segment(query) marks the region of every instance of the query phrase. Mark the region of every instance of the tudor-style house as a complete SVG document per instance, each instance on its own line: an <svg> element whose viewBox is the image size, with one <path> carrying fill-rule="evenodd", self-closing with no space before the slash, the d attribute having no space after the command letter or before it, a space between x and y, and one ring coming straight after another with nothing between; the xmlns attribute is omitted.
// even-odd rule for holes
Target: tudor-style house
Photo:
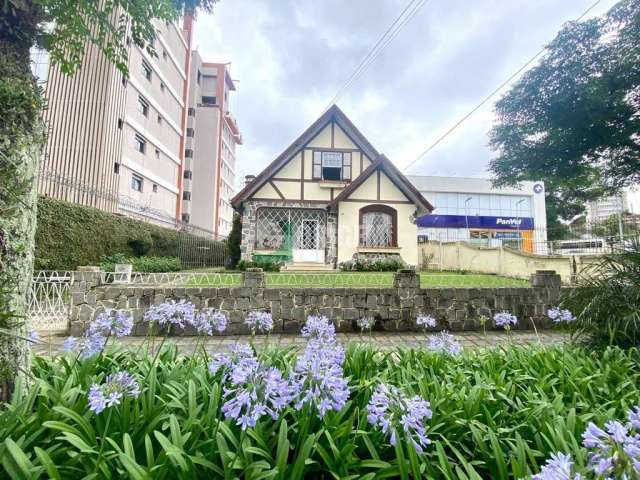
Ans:
<svg viewBox="0 0 640 480"><path fill-rule="evenodd" d="M416 217L432 212L433 207L386 157L378 152L335 104L319 118L257 177L248 177L246 185L232 200L232 206L242 215L242 259L258 261L267 259L284 261L290 269L333 269L340 263L352 259L357 254L378 256L391 254L400 255L407 264L415 266L418 262Z"/></svg>

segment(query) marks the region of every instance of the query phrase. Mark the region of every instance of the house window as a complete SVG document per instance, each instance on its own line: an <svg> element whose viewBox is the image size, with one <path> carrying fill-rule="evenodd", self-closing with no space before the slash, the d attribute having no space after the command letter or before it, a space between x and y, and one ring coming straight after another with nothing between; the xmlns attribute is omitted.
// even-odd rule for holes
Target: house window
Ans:
<svg viewBox="0 0 640 480"><path fill-rule="evenodd" d="M143 178L137 175L133 174L131 180L131 188L136 191L141 192L142 192L143 186Z"/></svg>
<svg viewBox="0 0 640 480"><path fill-rule="evenodd" d="M313 156L313 172L312 170L313 179L333 181L350 181L352 173L351 152L319 151L314 151Z"/></svg>
<svg viewBox="0 0 640 480"><path fill-rule="evenodd" d="M217 101L216 97L214 96L202 96L202 104L205 105L216 105Z"/></svg>
<svg viewBox="0 0 640 480"><path fill-rule="evenodd" d="M146 149L146 140L141 136L142 135L136 134L134 138L134 146L137 151L143 154L145 153Z"/></svg>
<svg viewBox="0 0 640 480"><path fill-rule="evenodd" d="M158 189L158 185L157 184L153 184L152 189L153 192L156 193L157 193Z"/></svg>
<svg viewBox="0 0 640 480"><path fill-rule="evenodd" d="M144 77L149 81L151 81L152 75L152 69L150 65L144 60L142 60L141 65L141 72Z"/></svg>
<svg viewBox="0 0 640 480"><path fill-rule="evenodd" d="M149 106L148 102L143 96L139 95L138 98L138 103L137 107L138 111L144 115L146 117L148 116Z"/></svg>
<svg viewBox="0 0 640 480"><path fill-rule="evenodd" d="M193 158L193 150L191 149L185 149L185 158Z"/></svg>
<svg viewBox="0 0 640 480"><path fill-rule="evenodd" d="M187 128L186 131L186 136L189 137L194 137L194 129L192 128Z"/></svg>
<svg viewBox="0 0 640 480"><path fill-rule="evenodd" d="M191 201L191 192L189 191L184 191L183 194L183 200L189 201L190 199Z"/></svg>
<svg viewBox="0 0 640 480"><path fill-rule="evenodd" d="M189 107L188 110L188 116L193 116L191 117L195 116L195 108Z"/></svg>
<svg viewBox="0 0 640 480"><path fill-rule="evenodd" d="M370 205L360 209L360 217L359 221L360 233L360 246L367 247L397 247L397 213L395 209L385 205Z"/></svg>
<svg viewBox="0 0 640 480"><path fill-rule="evenodd" d="M192 179L192 171L190 170L185 170L184 173L184 179Z"/></svg>

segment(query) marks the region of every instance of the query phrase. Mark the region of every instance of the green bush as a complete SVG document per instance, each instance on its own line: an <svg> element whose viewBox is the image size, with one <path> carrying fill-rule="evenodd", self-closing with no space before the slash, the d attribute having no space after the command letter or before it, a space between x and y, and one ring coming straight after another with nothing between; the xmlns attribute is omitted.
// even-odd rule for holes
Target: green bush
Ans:
<svg viewBox="0 0 640 480"><path fill-rule="evenodd" d="M262 268L266 272L279 272L284 265L284 263L280 262L276 262L268 260L256 261L247 261L243 260L237 263L236 270L244 271L249 268Z"/></svg>
<svg viewBox="0 0 640 480"><path fill-rule="evenodd" d="M369 256L361 255L354 259L339 263L339 269L343 271L383 272L396 271L402 269L407 268L407 264L402 259L399 255L377 256Z"/></svg>
<svg viewBox="0 0 640 480"><path fill-rule="evenodd" d="M74 269L80 265L98 265L103 257L118 254L128 257L141 256L164 257L179 257L185 267L196 266L200 267L223 266L227 255L225 243L162 227L125 217L104 212L99 210L40 196L38 203L38 222L36 236L35 269L61 270Z"/></svg>
<svg viewBox="0 0 640 480"><path fill-rule="evenodd" d="M103 271L110 272L114 272L115 264L132 264L132 268L134 272L153 273L161 273L178 271L182 270L182 264L179 258L175 257L150 257L146 256L140 257L127 257L121 253L109 256L103 257L100 264Z"/></svg>
<svg viewBox="0 0 640 480"><path fill-rule="evenodd" d="M329 411L323 419L305 408L288 407L274 419L265 414L255 427L242 431L235 421L225 420L221 410L223 388L221 374L210 375L204 354L179 356L174 347L162 351L156 364L149 355L137 356L135 351L115 350L91 360L77 361L71 353L56 359L34 358L32 370L34 380L28 387L18 383L14 401L0 412L0 463L12 472L2 478L84 478L100 470L100 478L152 478L167 479L244 478L303 479L356 478L491 479L498 480L530 478L553 452L569 452L579 466L587 460L581 436L589 421L601 425L609 419L622 419L629 407L640 403L640 372L637 352L610 348L598 353L579 348L518 348L470 351L458 357L404 349L385 352L375 347L353 347L348 350L344 366L350 389L350 400L340 412ZM416 455L401 435L395 449L386 435L368 423L366 406L378 381L395 385L408 395L419 395L429 401L433 416L427 423L427 434L431 442L423 455ZM136 375L142 393L96 415L89 410L87 396L89 387L119 369ZM282 370L285 376L294 366L297 352L265 349L259 359Z"/></svg>
<svg viewBox="0 0 640 480"><path fill-rule="evenodd" d="M630 243L627 251L605 256L599 263L588 269L581 275L575 288L569 289L563 298L562 305L572 311L577 317L575 324L578 333L586 341L594 345L617 345L623 347L640 347L640 244L637 238Z"/></svg>

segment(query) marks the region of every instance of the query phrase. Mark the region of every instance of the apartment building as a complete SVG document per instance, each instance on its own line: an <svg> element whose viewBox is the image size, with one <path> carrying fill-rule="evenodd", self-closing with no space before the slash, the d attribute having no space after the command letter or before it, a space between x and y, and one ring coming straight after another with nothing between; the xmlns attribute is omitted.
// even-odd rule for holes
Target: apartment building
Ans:
<svg viewBox="0 0 640 480"><path fill-rule="evenodd" d="M47 150L40 174L39 190L41 194L170 227L182 227L185 223L217 235L228 235L232 217L229 199L233 194L235 174L235 147L241 140L237 125L229 111L229 95L235 88L226 64L203 63L191 46L194 23L193 17L184 17L181 28L174 22L156 22L155 57L126 38L129 75L125 76L113 66L95 46L88 46L82 67L73 77L64 76L56 65L49 65L46 86L48 105L46 117L49 127Z"/></svg>
<svg viewBox="0 0 640 480"><path fill-rule="evenodd" d="M212 231L221 236L227 236L231 230L233 213L230 201L234 194L236 160L235 156L236 146L242 144L242 138L236 121L231 112L231 96L236 88L231 76L228 64L203 62L198 50L193 50L191 54L191 65L185 149L185 162L181 220L186 223L192 223Z"/></svg>
<svg viewBox="0 0 640 480"><path fill-rule="evenodd" d="M607 220L613 216L617 216L623 214L640 215L640 192L637 187L627 187L617 195L606 197L593 201L587 202L587 223L599 223Z"/></svg>

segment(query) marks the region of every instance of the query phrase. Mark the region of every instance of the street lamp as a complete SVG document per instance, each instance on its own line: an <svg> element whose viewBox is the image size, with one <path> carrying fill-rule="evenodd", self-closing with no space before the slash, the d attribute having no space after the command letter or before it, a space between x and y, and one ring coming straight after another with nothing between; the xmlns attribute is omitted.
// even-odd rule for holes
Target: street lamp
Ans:
<svg viewBox="0 0 640 480"><path fill-rule="evenodd" d="M465 207L465 221L467 233L469 236L469 242L471 239L468 222L468 202L472 200L472 197L470 196L468 197L467 197L464 203Z"/></svg>
<svg viewBox="0 0 640 480"><path fill-rule="evenodd" d="M523 198L516 202L516 216L517 220L520 220L520 221L517 222L517 233L519 250L522 250L522 245L520 233L520 227L521 221L520 217L519 216L519 205L526 200Z"/></svg>

